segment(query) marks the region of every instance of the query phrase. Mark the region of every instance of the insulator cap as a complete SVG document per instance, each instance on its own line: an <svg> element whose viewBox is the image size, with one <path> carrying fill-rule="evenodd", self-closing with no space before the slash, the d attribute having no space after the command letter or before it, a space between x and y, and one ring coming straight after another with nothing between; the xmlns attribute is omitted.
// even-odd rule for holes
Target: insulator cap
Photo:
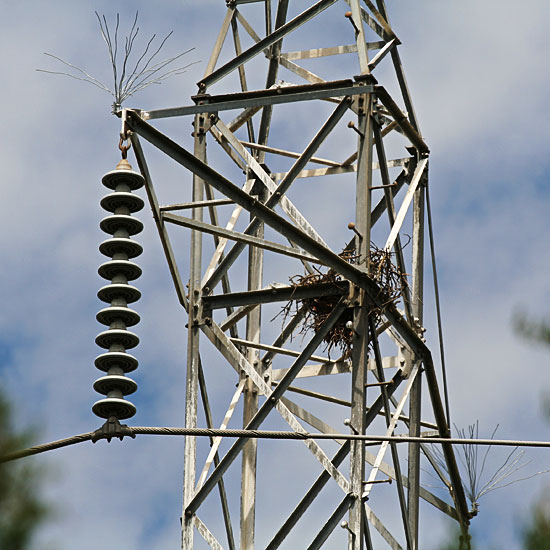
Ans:
<svg viewBox="0 0 550 550"><path fill-rule="evenodd" d="M119 319L128 327L131 326L135 326L140 320L139 314L130 308L121 306L110 306L112 307L105 308L99 311L96 315L97 321L104 325L109 326L115 321Z"/></svg>
<svg viewBox="0 0 550 550"><path fill-rule="evenodd" d="M134 286L128 284L116 283L118 284L112 283L101 288L97 294L98 298L104 302L111 303L116 298L123 298L127 303L131 303L135 302L141 298L141 292Z"/></svg>
<svg viewBox="0 0 550 550"><path fill-rule="evenodd" d="M92 411L101 418L107 419L111 416L115 416L117 419L121 420L129 418L135 415L136 409L132 403L124 399L118 398L106 398L98 401L92 406Z"/></svg>
<svg viewBox="0 0 550 550"><path fill-rule="evenodd" d="M135 334L129 331L122 329L108 329L110 330L104 331L97 335L95 341L97 345L108 350L114 344L120 344L126 349L130 349L136 347L139 343L139 337Z"/></svg>
<svg viewBox="0 0 550 550"><path fill-rule="evenodd" d="M142 273L142 269L136 264L127 260L111 260L100 265L98 272L100 276L107 280L111 280L118 274L124 275L128 281L134 280L140 277Z"/></svg>
<svg viewBox="0 0 550 550"><path fill-rule="evenodd" d="M133 355L123 352L109 352L99 355L95 360L95 367L105 372L109 372L110 369L119 368L126 373L134 371L138 366L138 360Z"/></svg>
<svg viewBox="0 0 550 550"><path fill-rule="evenodd" d="M101 199L100 204L102 208L113 213L118 208L127 207L130 212L139 212L144 206L144 200L138 195L128 192L117 191L117 192L112 193L105 196Z"/></svg>
<svg viewBox="0 0 550 550"><path fill-rule="evenodd" d="M145 181L142 175L130 169L129 170L122 167L122 169L116 169L105 174L102 179L102 184L106 187L115 190L121 186L127 186L129 190L136 190L140 188L144 185Z"/></svg>
<svg viewBox="0 0 550 550"><path fill-rule="evenodd" d="M139 233L143 230L143 223L137 218L128 215L120 214L114 214L101 220L100 227L104 232L113 235L118 229L126 229L129 235L133 235Z"/></svg>
<svg viewBox="0 0 550 550"><path fill-rule="evenodd" d="M99 250L104 256L113 257L115 253L124 253L130 258L136 257L142 254L144 248L137 242L128 238L117 237L106 240L99 245Z"/></svg>
<svg viewBox="0 0 550 550"><path fill-rule="evenodd" d="M109 395L109 392L119 390L124 395L128 395L134 393L137 389L137 384L134 380L122 375L106 375L96 380L93 386L94 390L99 393L105 395Z"/></svg>

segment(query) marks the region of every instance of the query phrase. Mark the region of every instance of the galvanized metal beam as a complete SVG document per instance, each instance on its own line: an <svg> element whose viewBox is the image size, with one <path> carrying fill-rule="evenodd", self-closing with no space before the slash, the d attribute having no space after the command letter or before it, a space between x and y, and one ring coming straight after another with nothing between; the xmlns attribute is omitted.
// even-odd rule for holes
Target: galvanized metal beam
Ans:
<svg viewBox="0 0 550 550"><path fill-rule="evenodd" d="M289 60L285 58L280 58L279 61L281 65L295 74L301 78L311 83L322 83L327 81L325 80L314 73Z"/></svg>
<svg viewBox="0 0 550 550"><path fill-rule="evenodd" d="M246 150L244 146L224 124L220 119L216 125L220 132L230 145L234 148L236 153L246 162L249 172L253 172L258 179L264 184L268 192L269 199L267 203L271 208L280 203L282 209L297 225L301 227L315 239L324 244L326 244L318 233L285 194L293 181L292 175L289 175L288 180L281 182L277 186L273 180L260 163L251 155ZM344 115L338 114L331 116L327 122L321 129L314 138L312 142L314 148L317 149L325 138L328 132L326 126L329 124L336 124L335 117ZM299 155L291 170L297 165L302 166L312 159L310 149ZM255 220L251 220L250 224L255 223Z"/></svg>
<svg viewBox="0 0 550 550"><path fill-rule="evenodd" d="M378 287L362 270L344 261L336 254L322 246L297 228L276 214L269 208L252 200L247 194L165 136L141 119L138 114L131 111L128 114L128 123L130 127L182 165L196 173L226 196L261 218L270 226L290 239L305 250L331 265L336 271L355 284L364 289L372 300L377 304ZM385 315L408 345L423 359L426 370L426 376L435 418L442 437L447 437L449 433L431 353L416 333L395 309L390 306L386 308ZM467 525L468 509L455 457L451 445L443 444L442 448L446 459L453 488L453 496L461 522Z"/></svg>
<svg viewBox="0 0 550 550"><path fill-rule="evenodd" d="M224 522L229 550L236 550L235 544L227 495L223 479L220 479L218 486ZM212 428L214 427L207 389L202 364L199 362L199 387L202 400L207 427ZM219 457L217 451L217 445L215 448L215 438L211 437L210 442L212 447L209 457L213 461L216 466L219 462ZM200 475L198 485L201 484Z"/></svg>
<svg viewBox="0 0 550 550"><path fill-rule="evenodd" d="M315 263L319 263L316 258L306 253L302 253L294 248L235 231L228 230L224 228L189 218L173 214L166 213L161 215L162 220L179 226L186 227L206 233L215 235L247 245L267 250L291 257Z"/></svg>
<svg viewBox="0 0 550 550"><path fill-rule="evenodd" d="M385 245L384 249L389 251L393 248L404 220L414 196L416 190L421 181L429 159L422 159L416 167L408 189L400 208L396 216Z"/></svg>
<svg viewBox="0 0 550 550"><path fill-rule="evenodd" d="M401 415L401 411L396 411L393 416L393 421L390 415L390 409L389 400L384 383L385 383L385 377L383 367L383 363L374 321L371 315L369 318L369 325L376 366L377 377L381 384L381 392L384 402L384 408L386 423L389 432L391 426L395 427ZM392 460L396 475L396 482L398 497L404 528L405 536L408 548L412 546L411 532L409 522L408 511L403 488L401 469L397 447L396 443L390 443ZM410 376L416 378L416 374Z"/></svg>
<svg viewBox="0 0 550 550"><path fill-rule="evenodd" d="M199 354L199 330L197 324L199 318L200 300L200 282L202 258L202 234L194 230L191 235L189 294L189 321L188 325L185 421L185 428L195 428L197 424ZM196 438L188 437L185 442L184 467L183 510L193 497L195 488L196 464ZM197 114L194 124L194 157L206 161L206 134L204 118ZM191 518L182 513L182 549L193 548L194 524ZM197 174L193 174L193 184L192 201L198 201L203 200L205 182ZM193 209L193 218L199 222L202 218L202 209Z"/></svg>
<svg viewBox="0 0 550 550"><path fill-rule="evenodd" d="M313 18L336 2L338 0L319 0L318 2L287 23L274 30L272 33L249 48L240 55L231 60L208 76L197 83L198 87L204 90L225 76L269 47L275 44L288 34L294 31L305 23Z"/></svg>
<svg viewBox="0 0 550 550"><path fill-rule="evenodd" d="M168 265L179 303L188 311L188 301L185 290L167 231L161 222L161 212L147 163L138 136L134 133L130 138L135 152L139 168L145 180L145 188L151 208L154 220Z"/></svg>
<svg viewBox="0 0 550 550"><path fill-rule="evenodd" d="M387 543L392 550L403 550L402 546L396 540L387 529L380 520L374 513L371 507L370 507L365 503L364 505L366 516L368 520L375 528L380 534Z"/></svg>
<svg viewBox="0 0 550 550"><path fill-rule="evenodd" d="M223 547L216 538L202 521L196 515L193 519L193 523L197 530L210 547L213 550L224 550Z"/></svg>
<svg viewBox="0 0 550 550"><path fill-rule="evenodd" d="M228 307L234 307L255 304L271 303L280 301L285 302L293 300L301 300L327 296L343 296L349 294L349 283L346 281L340 281L333 283L319 283L306 286L280 286L272 287L260 290L239 292L228 294L203 296L203 308L207 310L213 310Z"/></svg>
<svg viewBox="0 0 550 550"><path fill-rule="evenodd" d="M281 57L290 60L311 59L329 56L354 53L357 53L357 44L349 44L351 45L346 45L297 51L281 53ZM366 43L367 50L375 50L383 48L387 42L381 41Z"/></svg>
<svg viewBox="0 0 550 550"><path fill-rule="evenodd" d="M233 37L234 46L236 55L240 55L242 51L238 27L237 21L234 16L231 21ZM238 69L239 74L239 78L241 86L241 91L248 91L248 86L246 77L246 73L244 65L241 65ZM247 125L248 136L249 140L254 141L254 130L253 123L252 119L248 119L246 123Z"/></svg>
<svg viewBox="0 0 550 550"><path fill-rule="evenodd" d="M356 44L283 53L282 40L337 1L321 0L287 23L290 0L279 0L273 22L271 0L263 0L261 11L266 23L264 39L237 8L260 0L231 1L193 105L142 112L124 112L126 128L132 131L141 171L148 172L138 134L193 172L194 193L200 181L206 198L194 197L192 202L159 206L153 191L150 201L180 302L189 310L187 408L194 406L199 332L205 335L235 370L244 391L243 426L258 426L269 411L275 408L295 432L305 431L300 418L330 436L335 433L329 425L284 397L290 391L350 408L351 427L362 434L377 415L383 415L392 434L397 422L404 422L410 434L408 476L401 474L396 442L384 442L375 458L360 441L346 441L332 461L313 440L306 444L323 471L267 547L277 549L331 477L346 495L309 547L321 548L346 510L350 507L348 550L374 550L369 525L377 530L391 548L402 548L370 507L360 501L366 463L374 464L373 473L380 470L396 479L397 495L408 550L418 549L418 502L421 497L458 520L465 531L469 515L452 445L442 443L449 477L434 463L427 444L412 441L426 423L420 417L421 383L426 383L439 436L449 436L448 418L444 412L431 353L421 338L422 258L421 197L429 150L419 130L397 47L398 43L383 0L347 0L350 7L350 32L355 34ZM285 343L307 314L306 303L267 345L260 336L263 304L323 297L350 298L355 309L352 360L315 356L312 346L297 352ZM236 456L242 456L240 550L254 550L256 497L256 441L237 441L224 458L217 457L219 438L215 438L196 489L188 482L195 470L186 471L183 528L183 545L191 550L194 527L213 549L222 547L206 526L194 513L214 487L219 488L229 549L235 548L223 478ZM353 265L335 254L285 194L296 179L356 172L356 235L345 249L359 251L363 262ZM314 150L336 127L328 121L303 153L293 151L273 133L268 144L272 116L285 114L285 109L273 106L315 100L341 102L331 119L336 123L348 108L357 114L358 147L342 162L314 157ZM379 287L368 275L370 230L385 211L391 223L386 248L395 248L399 269L412 275L412 297L405 288L404 304L406 320L394 305L386 305L378 328L369 327L375 358L367 358L366 347L369 343L368 310L379 303ZM190 154L143 120L196 114L195 130L208 130L233 162L245 173L246 183L240 189L206 164L205 151L195 132L195 154ZM301 260L309 274L315 262L325 265L343 281L333 288L276 285L265 288L262 281L263 249ZM213 234L215 250L199 284L191 282L189 305L166 230L166 221L192 229L192 279L200 272L199 232ZM356 53L359 77L329 82L294 61ZM292 379L351 372L352 398L294 386ZM455 504L455 509L419 486L419 449L423 450L447 486ZM390 58L406 110L404 114L389 93L368 74ZM409 159L386 160L382 138L393 130L401 132L416 150ZM248 90L246 62L261 55L267 56L266 87L262 90ZM412 205L413 217L412 268L407 268L398 237ZM208 96L207 88L237 70L241 92ZM272 174L263 161L267 153L298 159L289 172ZM248 264L247 292L231 293L228 278ZM398 347L394 357L381 357L376 335L384 330ZM300 86L276 83L280 64L310 83ZM371 203L373 169L380 169L384 198L374 207ZM402 379L408 379L409 417L402 413L405 395L398 404L392 395ZM235 57L216 70L230 26ZM263 238L264 223L290 242L290 247ZM273 359L284 355L297 357L291 368L272 369ZM199 362L199 380L208 426L213 424ZM228 222L221 226L217 206L235 205ZM398 213L392 200L404 184L410 185ZM236 225L242 210L249 212L251 222L243 234ZM378 381L366 400L366 375L373 370ZM351 451L349 482L337 468ZM229 109L238 111L230 124L224 124L217 115ZM239 34L242 28L255 43L243 51ZM219 324L213 321L212 313L224 307L228 316ZM366 43L367 25L384 40ZM237 322L246 317L246 337L237 336ZM388 170L396 165L404 168L391 184ZM384 449L390 444L393 467L383 461ZM179 210L193 209L192 219L168 213ZM387 387L384 380L386 368L398 369ZM261 111L261 122L256 136L252 117ZM218 282L223 282L223 295L209 295ZM382 103L373 113L380 125L371 119L373 98ZM380 162L372 162L373 136ZM309 170L307 162L319 162L326 166ZM185 459L187 465L194 450L188 444ZM247 142L237 130L246 124ZM208 207L210 224L200 218ZM291 221L273 210L279 205ZM227 252L227 243L234 238L238 243ZM258 395L268 398L258 409ZM248 246L248 260L240 252ZM418 371L421 364L425 370L422 379ZM375 489L367 483L365 494ZM235 410L235 395L229 409ZM405 503L404 486L409 489ZM212 463L217 467L208 475Z"/></svg>
<svg viewBox="0 0 550 550"><path fill-rule="evenodd" d="M296 159L300 157L300 153L298 153L281 149L244 141L239 142L245 147L254 150L259 150L271 153L278 155ZM338 162L326 159L319 158L312 156L310 162L331 166L335 167L341 165Z"/></svg>
<svg viewBox="0 0 550 550"><path fill-rule="evenodd" d="M244 429L252 430L258 428L268 415L275 407L277 403L305 363L321 342L326 334L338 319L347 305L341 300L339 305L332 312L304 349L301 355L295 362L287 374L259 409ZM185 510L186 517L191 517L197 510L200 505L215 486L223 474L239 454L246 442L245 438L241 438L236 441L209 478L188 504Z"/></svg>
<svg viewBox="0 0 550 550"><path fill-rule="evenodd" d="M419 330L422 330L423 322L423 311L424 295L423 291L424 279L424 186L420 185L416 189L413 200L412 273L412 311ZM408 503L410 527L412 536L412 550L419 550L419 512L420 482L420 444L410 443L408 450L408 476L409 480ZM420 436L422 391L422 373L420 373L411 390L409 409L410 422L409 427L409 436L416 437Z"/></svg>
<svg viewBox="0 0 550 550"><path fill-rule="evenodd" d="M371 93L357 98L358 156L357 162L355 220L355 236L354 251L362 260L364 269L369 270L371 238L371 211L373 140L372 118L373 100ZM370 306L367 293L362 289L354 289L354 299L352 353L350 427L356 433L364 434L366 429L365 414L367 395L367 382L369 351L369 336L368 321ZM349 513L349 527L354 536L349 539L348 550L362 550L364 541L371 541L367 523L363 521L363 510L361 498L357 498L351 505ZM365 446L357 441L350 444L350 487L353 494L362 495L365 472ZM360 64L362 71L368 71L368 61L361 21L359 21L360 28L357 34L358 46L361 40L364 48L359 49ZM359 15L359 7L358 0L352 0L352 14Z"/></svg>
<svg viewBox="0 0 550 550"><path fill-rule="evenodd" d="M375 87L360 81L356 82L349 80L332 81L316 84L307 84L296 86L279 86L269 89L214 96L208 95L199 95L194 97L196 105L185 106L145 111L142 112L142 119L147 120L210 113L217 113L223 111L239 109L259 110L262 106L309 101L317 99L338 98L372 92Z"/></svg>
<svg viewBox="0 0 550 550"><path fill-rule="evenodd" d="M242 450L241 485L240 546L242 550L254 548L255 530L257 466L257 441L252 440L245 443ZM263 285L263 248L250 247L248 257L247 287L249 291L259 290ZM242 373L240 378L245 381L243 403L243 426L248 426L258 412L258 389L249 377ZM261 333L261 308L256 308L248 312L246 326L246 339L259 345ZM245 355L248 361L262 378L265 370L259 360L259 351L249 346L245 351ZM256 228L252 235L254 238L264 241L264 226L262 222ZM264 202L267 197L267 189L258 187L254 193L259 201Z"/></svg>
<svg viewBox="0 0 550 550"><path fill-rule="evenodd" d="M222 354L228 361L231 366L239 373L244 372L253 382L262 394L271 397L273 393L268 385L266 380L260 375L240 352L226 335L222 333L216 323L211 323L201 327L203 331ZM332 477L346 494L349 489L349 484L342 474L331 464L329 459L316 442L310 439L305 439L304 444L323 467L330 477ZM284 405L280 400L276 401L275 407L281 416L289 425L294 432L304 432L305 430L294 416Z"/></svg>
<svg viewBox="0 0 550 550"><path fill-rule="evenodd" d="M415 147L416 147L421 155L428 155L430 151L427 145L418 131L412 124L408 118L399 108L388 92L381 86L376 85L375 88L375 92L377 96L398 124L404 133Z"/></svg>
<svg viewBox="0 0 550 550"><path fill-rule="evenodd" d="M392 196L390 179L387 167L386 157L381 130L376 120L373 120L373 127L375 139L375 144L380 167L380 171L385 201L386 199L386 209L391 229L395 224L396 214ZM411 301L409 288L404 274L407 273L400 236L398 231L394 241L393 248L398 267L402 275L401 287L406 315L408 322L412 323Z"/></svg>
<svg viewBox="0 0 550 550"><path fill-rule="evenodd" d="M303 168L346 112L351 102L349 98L344 98L323 125L280 183L276 188L261 166L250 158L240 143L234 142L234 146L241 147L240 153L248 158L251 167L270 191L269 197L263 206L270 210L280 203L286 204L286 210L303 231L316 241L325 244L322 239L285 196L286 193L294 181L296 176ZM205 282L204 286L210 290L214 288L222 276L236 260L245 246L237 242ZM262 218L255 215L243 233L248 234L255 231ZM231 135L227 133L226 129L222 124L220 128L225 132L227 139L232 139ZM288 235L284 235L291 242L296 245Z"/></svg>
<svg viewBox="0 0 550 550"><path fill-rule="evenodd" d="M267 56L269 60L265 88L269 89L276 83L279 67L279 55L282 49L282 45L283 37L282 37L270 46ZM258 136L258 143L265 145L268 143L268 138L270 130L273 105L266 105L262 111ZM275 30L277 31L285 25L287 18L289 0L279 0L275 20ZM263 163L265 155L262 151L258 155L258 160Z"/></svg>
<svg viewBox="0 0 550 550"><path fill-rule="evenodd" d="M348 173L352 173L357 171L357 164L346 165L342 162L339 166L326 168L319 168L302 170L296 177L298 178L315 177L334 175L338 175ZM402 158L398 159L391 159L387 160L387 167L390 168L405 166L410 160L409 158ZM287 172L281 172L279 173L273 173L272 176L277 181L281 180L286 176ZM379 162L373 162L373 170L377 170L381 168Z"/></svg>
<svg viewBox="0 0 550 550"><path fill-rule="evenodd" d="M326 471L321 473L317 480L313 484L298 504L290 514L276 534L267 545L265 550L276 550L281 544L319 494L330 478L329 474ZM366 414L365 424L367 428L374 419L383 406L382 398L380 396L373 404ZM336 468L340 465L350 452L350 442L346 441L334 456L331 462ZM388 385L388 394L391 395L399 386L404 379L399 370L394 376L390 385Z"/></svg>
<svg viewBox="0 0 550 550"><path fill-rule="evenodd" d="M307 550L319 550L323 545L336 527L344 515L352 505L358 498L358 495L348 494L343 499L309 546L308 546Z"/></svg>
<svg viewBox="0 0 550 550"><path fill-rule="evenodd" d="M235 8L229 6L219 32L207 66L205 70L204 77L208 76L213 72L218 59L229 29L229 27L234 18Z"/></svg>
<svg viewBox="0 0 550 550"><path fill-rule="evenodd" d="M211 448L197 482L196 489L200 489L203 485L212 464L213 463L218 467L219 461L217 451L222 440L221 436L212 439L211 444ZM222 430L226 429L242 394L246 380L243 377L239 382L230 402L227 410L220 426L219 429Z"/></svg>

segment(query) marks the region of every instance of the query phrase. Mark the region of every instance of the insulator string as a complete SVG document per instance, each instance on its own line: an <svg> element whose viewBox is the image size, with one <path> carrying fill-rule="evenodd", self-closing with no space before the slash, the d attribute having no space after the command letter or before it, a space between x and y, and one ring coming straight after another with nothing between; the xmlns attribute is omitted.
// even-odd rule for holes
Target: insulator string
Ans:
<svg viewBox="0 0 550 550"><path fill-rule="evenodd" d="M96 344L107 350L95 359L95 366L106 374L94 382L94 389L106 397L93 404L92 411L101 418L121 420L132 417L136 411L135 406L124 397L137 391L137 383L125 374L136 369L138 365L137 359L126 351L137 346L139 342L139 337L127 329L136 325L140 320L139 314L128 306L142 297L140 291L130 283L141 275L141 268L131 260L143 252L142 246L130 237L144 230L142 222L131 215L144 207L143 199L131 192L143 186L144 180L140 174L133 171L126 159L127 147L123 147L121 139L120 147L123 159L114 170L106 174L102 180L103 185L113 191L101 199L101 206L110 213L100 223L100 228L112 237L100 244L99 249L101 253L111 259L99 267L98 274L111 283L98 290L98 298L109 305L98 312L96 316L97 320L108 328L96 336Z"/></svg>

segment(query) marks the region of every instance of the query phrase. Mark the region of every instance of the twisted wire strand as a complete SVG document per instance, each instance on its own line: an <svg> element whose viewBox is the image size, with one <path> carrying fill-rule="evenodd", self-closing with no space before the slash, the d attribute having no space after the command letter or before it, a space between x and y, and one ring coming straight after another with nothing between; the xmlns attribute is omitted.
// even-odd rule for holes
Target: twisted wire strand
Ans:
<svg viewBox="0 0 550 550"><path fill-rule="evenodd" d="M91 440L94 432L90 432L78 435L67 438L40 445L34 446L26 449L13 452L0 457L0 464L3 463L34 455L83 442Z"/></svg>
<svg viewBox="0 0 550 550"><path fill-rule="evenodd" d="M101 436L97 439L110 439L118 436L121 440L124 435L152 435L175 436L250 438L254 439L319 440L359 440L369 442L380 443L385 441L399 443L447 443L457 445L470 444L470 445L550 448L550 441L497 440L493 439L463 438L415 437L401 435L390 436L357 434L332 434L301 432L260 430L191 428L163 427L128 427L129 434L114 434ZM10 453L0 457L0 464L64 447L92 440L96 432L89 432Z"/></svg>

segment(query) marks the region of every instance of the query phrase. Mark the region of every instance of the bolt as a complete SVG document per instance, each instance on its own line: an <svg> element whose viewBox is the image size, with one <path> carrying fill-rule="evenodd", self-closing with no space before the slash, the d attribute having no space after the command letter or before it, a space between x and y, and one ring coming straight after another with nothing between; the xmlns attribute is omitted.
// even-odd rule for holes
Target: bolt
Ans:
<svg viewBox="0 0 550 550"><path fill-rule="evenodd" d="M353 533L349 526L348 522L346 521L342 521L340 524L340 526L341 528L346 530L353 535Z"/></svg>
<svg viewBox="0 0 550 550"><path fill-rule="evenodd" d="M348 222L348 229L353 231L361 240L363 237L359 231L358 231L354 222L350 222L349 224Z"/></svg>
<svg viewBox="0 0 550 550"><path fill-rule="evenodd" d="M353 121L349 121L347 126L349 127L347 128L353 129L356 133L362 137L365 137L363 132L358 129Z"/></svg>
<svg viewBox="0 0 550 550"><path fill-rule="evenodd" d="M347 11L345 14L345 17L349 19L350 22L354 28L356 33L359 34L360 31L355 22L353 19L352 13L351 11Z"/></svg>

